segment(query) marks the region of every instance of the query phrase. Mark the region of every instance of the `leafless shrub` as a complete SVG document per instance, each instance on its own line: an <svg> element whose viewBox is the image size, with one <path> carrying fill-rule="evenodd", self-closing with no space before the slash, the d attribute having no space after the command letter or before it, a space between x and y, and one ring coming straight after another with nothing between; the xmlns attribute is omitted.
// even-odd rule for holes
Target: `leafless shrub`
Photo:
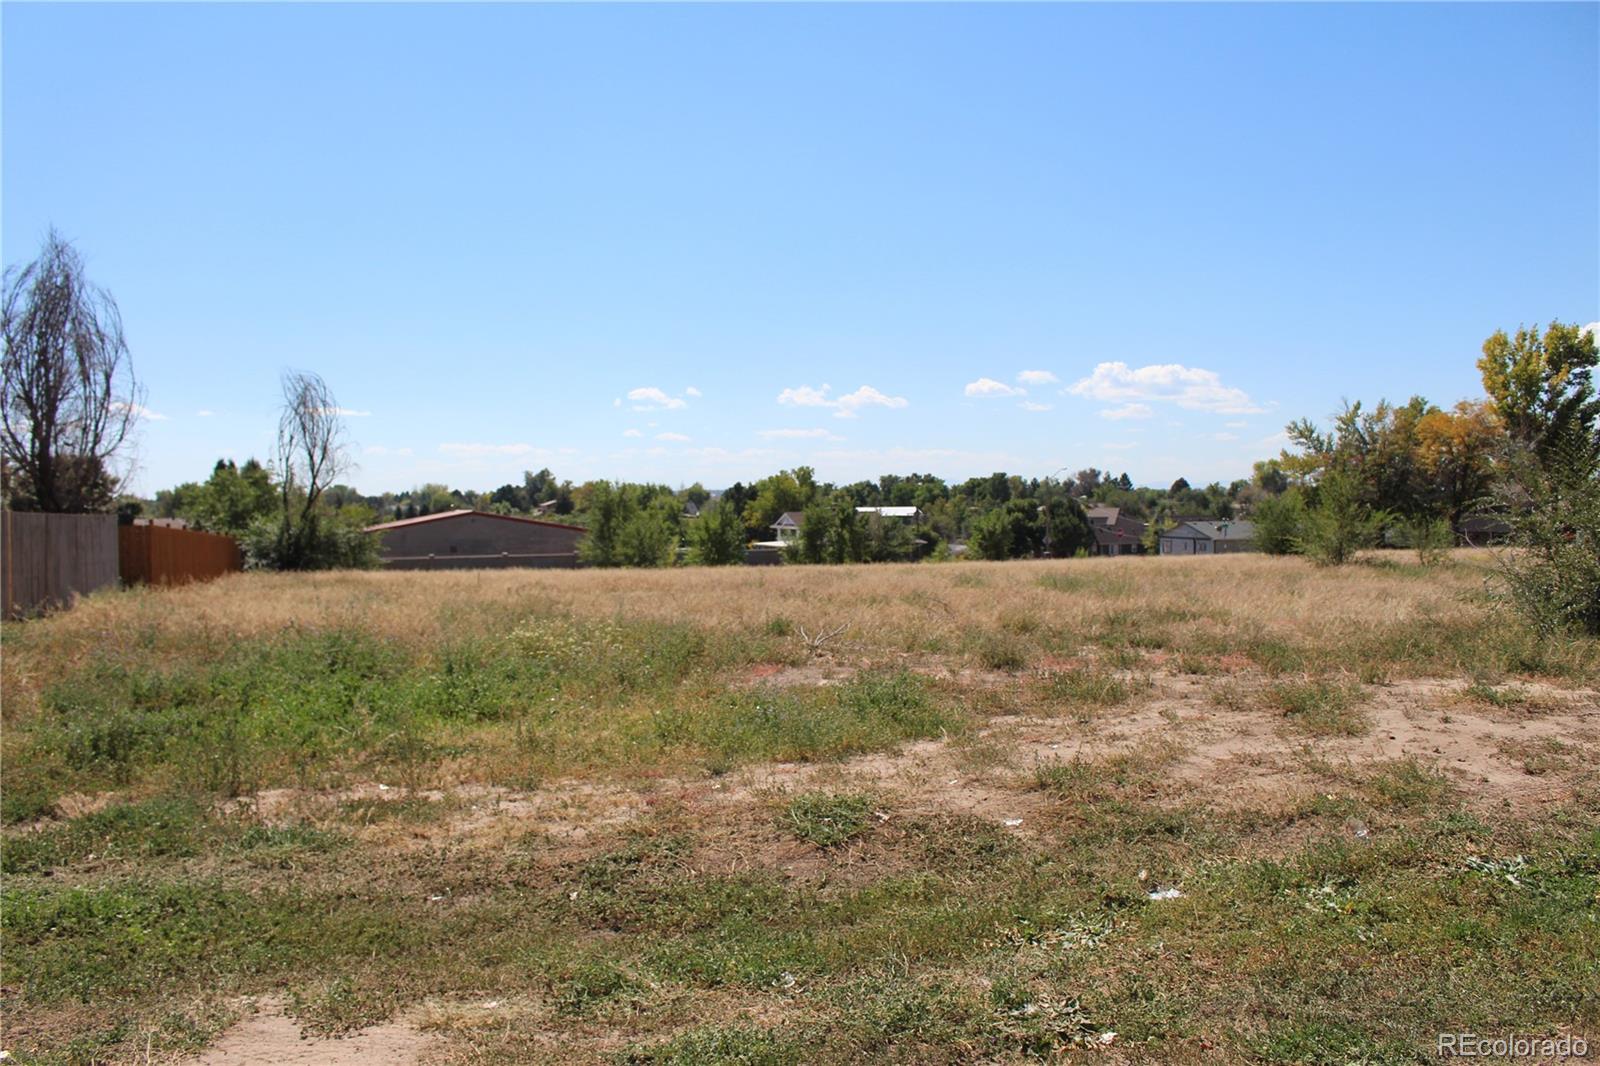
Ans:
<svg viewBox="0 0 1600 1066"><path fill-rule="evenodd" d="M850 627L847 621L831 629L812 634L808 632L803 624L798 627L802 641L807 649L809 657L814 658L821 653L825 644L830 640L844 633Z"/></svg>

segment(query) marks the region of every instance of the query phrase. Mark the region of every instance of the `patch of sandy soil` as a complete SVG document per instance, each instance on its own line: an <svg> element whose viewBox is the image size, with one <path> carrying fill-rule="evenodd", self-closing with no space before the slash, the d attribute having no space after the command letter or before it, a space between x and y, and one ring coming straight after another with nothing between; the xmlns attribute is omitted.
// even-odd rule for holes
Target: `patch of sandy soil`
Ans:
<svg viewBox="0 0 1600 1066"><path fill-rule="evenodd" d="M1151 689L1120 706L1096 710L1084 720L1072 717L997 716L970 738L913 742L897 750L828 763L780 763L751 766L718 778L648 777L629 782L552 781L533 793L469 785L416 795L452 805L443 817L419 824L379 820L362 834L399 851L449 843L498 849L520 839L537 839L534 862L551 867L586 858L624 826L650 815L674 812L692 820L703 843L692 862L705 870L775 869L800 879L849 873L850 849L834 849L823 862L817 849L776 828L775 817L786 797L810 789L865 791L883 799L878 826L889 831L910 818L964 816L980 819L1029 838L1056 802L1031 786L1035 767L1055 761L1091 760L1134 750L1153 752L1166 763L1160 791L1164 801L1224 808L1274 808L1327 788L1340 774L1408 757L1455 780L1468 804L1530 813L1568 799L1600 754L1600 697L1591 691L1525 688L1535 700L1522 710L1490 706L1465 699L1460 681L1420 680L1364 688L1361 709L1370 727L1359 736L1309 737L1294 730L1282 715L1246 693L1241 709L1218 702L1214 679L1158 674ZM312 803L403 800L406 789L370 785L311 796L281 789L254 797L263 818L286 817ZM1531 770L1523 752L1554 750L1564 754Z"/></svg>
<svg viewBox="0 0 1600 1066"><path fill-rule="evenodd" d="M262 1001L255 1011L238 1022L204 1053L185 1061L185 1066L404 1066L426 1062L434 1039L407 1024L395 1022L374 1026L343 1037L304 1037L300 1024L283 1013L280 1002Z"/></svg>
<svg viewBox="0 0 1600 1066"><path fill-rule="evenodd" d="M576 794L552 782L552 793L522 799L541 815L540 827L570 839L594 823L613 826L670 798L710 814L812 787L859 788L893 794L895 814L965 814L989 820L1027 836L1030 816L1051 802L1025 785L1035 766L1057 760L1093 759L1156 743L1178 752L1168 771L1190 802L1222 807L1271 803L1323 785L1326 767L1357 769L1408 757L1455 780L1470 804L1527 810L1569 799L1577 776L1600 754L1600 694L1530 686L1537 708L1516 712L1463 699L1460 681L1418 680L1365 689L1362 710L1370 726L1354 737L1308 737L1292 730L1281 714L1265 708L1234 710L1216 703L1209 682L1185 676L1165 676L1150 692L1083 722L1063 717L996 716L971 741L925 741L832 764L773 764L747 768L717 781L660 779L647 800L631 789L585 786ZM1568 772L1530 773L1516 752L1548 744L1569 751ZM970 768L974 748L990 748L989 766Z"/></svg>
<svg viewBox="0 0 1600 1066"><path fill-rule="evenodd" d="M414 797L448 805L440 818L425 821L379 820L361 830L368 841L402 851L450 841L494 848L531 835L540 839L538 862L555 865L585 856L620 827L662 810L678 808L712 831L706 857L730 868L760 864L803 876L815 864L815 849L771 830L772 812L787 794L815 788L863 790L884 796L887 818L963 815L988 820L1020 836L1032 835L1034 817L1053 802L1029 786L1037 764L1103 757L1156 744L1172 752L1163 792L1176 801L1222 808L1283 805L1329 783L1329 774L1409 757L1454 779L1469 804L1530 813L1568 799L1600 755L1600 693L1523 683L1524 706L1498 707L1468 699L1461 681L1426 679L1363 687L1361 709L1370 727L1358 737L1306 737L1247 690L1243 700L1218 701L1216 678L1158 673L1151 689L1121 705L1078 717L995 716L968 739L916 741L896 750L827 763L777 763L748 767L719 778L649 775L630 781L557 780L529 793L467 783L442 792L371 783L329 791L267 790L241 801L270 823L323 813L353 801L394 802ZM828 684L849 676L845 668L820 663L761 671L760 683ZM1527 752L1556 752L1558 757L1531 764ZM82 809L94 809L97 797L80 797ZM1016 685L1017 675L997 675Z"/></svg>
<svg viewBox="0 0 1600 1066"><path fill-rule="evenodd" d="M1497 708L1465 699L1461 682L1418 680L1365 688L1360 709L1370 726L1358 736L1309 737L1292 730L1282 715L1265 708L1231 709L1216 702L1206 681L1187 677L1163 677L1151 692L1120 707L1102 711L1087 726L1055 719L1022 720L1015 728L1014 755L1026 764L1053 759L1095 758L1157 740L1178 745L1183 754L1168 768L1175 780L1188 785L1191 801L1218 807L1271 804L1315 788L1324 776L1318 766L1357 769L1408 757L1455 780L1469 804L1525 810L1563 801L1572 794L1573 774L1529 772L1517 752L1550 745L1573 753L1568 765L1579 770L1600 754L1600 697L1594 692L1523 686L1534 700L1529 710Z"/></svg>

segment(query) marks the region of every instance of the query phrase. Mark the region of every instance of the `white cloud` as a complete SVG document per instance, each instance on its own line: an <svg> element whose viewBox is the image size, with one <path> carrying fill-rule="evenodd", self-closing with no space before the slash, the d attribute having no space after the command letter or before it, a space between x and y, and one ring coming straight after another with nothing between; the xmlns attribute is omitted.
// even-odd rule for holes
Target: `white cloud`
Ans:
<svg viewBox="0 0 1600 1066"><path fill-rule="evenodd" d="M531 454L538 450L531 445L524 443L513 443L503 444L472 442L454 442L439 444L439 451L451 455L466 457L500 455L516 456Z"/></svg>
<svg viewBox="0 0 1600 1066"><path fill-rule="evenodd" d="M342 417L370 417L373 413L369 410L359 410L351 409L335 406L336 407L318 409L318 413L325 414L329 414Z"/></svg>
<svg viewBox="0 0 1600 1066"><path fill-rule="evenodd" d="M1212 435L1212 439L1223 442L1235 441L1239 439L1237 434L1229 432L1219 432Z"/></svg>
<svg viewBox="0 0 1600 1066"><path fill-rule="evenodd" d="M1225 427L1234 429L1247 427L1248 423L1245 421L1230 421L1225 423L1224 422Z"/></svg>
<svg viewBox="0 0 1600 1066"><path fill-rule="evenodd" d="M860 408L870 406L880 406L891 409L900 409L908 406L909 402L906 398L887 395L870 386L863 385L854 392L839 397L838 402L841 409L840 417L852 416Z"/></svg>
<svg viewBox="0 0 1600 1066"><path fill-rule="evenodd" d="M622 435L626 438L639 438L643 436L641 431L635 428L629 428L624 431Z"/></svg>
<svg viewBox="0 0 1600 1066"><path fill-rule="evenodd" d="M659 388L651 386L632 389L625 396L632 403L634 411L643 411L681 409L687 406L687 401L683 398L670 396Z"/></svg>
<svg viewBox="0 0 1600 1066"><path fill-rule="evenodd" d="M1152 417L1153 409L1146 404L1138 403L1128 403L1115 408L1105 409L1099 412L1100 417L1111 420L1144 419Z"/></svg>
<svg viewBox="0 0 1600 1066"><path fill-rule="evenodd" d="M1243 390L1223 385L1215 372L1176 364L1154 364L1135 369L1122 362L1101 362L1089 377L1085 377L1063 392L1103 402L1116 403L1142 402L1172 403L1182 408L1222 414L1250 414L1264 411Z"/></svg>
<svg viewBox="0 0 1600 1066"><path fill-rule="evenodd" d="M1132 450L1138 447L1138 442L1133 441L1125 442L1104 443L1099 446L1111 451L1127 451Z"/></svg>
<svg viewBox="0 0 1600 1066"><path fill-rule="evenodd" d="M1030 385L1044 385L1058 383L1059 380L1055 374L1047 370L1024 370L1017 374L1016 379L1020 383Z"/></svg>
<svg viewBox="0 0 1600 1066"><path fill-rule="evenodd" d="M1031 401L1023 401L1017 405L1020 409L1031 412L1043 412L1052 410L1052 405L1048 404Z"/></svg>
<svg viewBox="0 0 1600 1066"><path fill-rule="evenodd" d="M1586 334L1600 338L1600 320L1589 324L1582 328L1579 335Z"/></svg>
<svg viewBox="0 0 1600 1066"><path fill-rule="evenodd" d="M162 421L169 420L169 416L156 412L141 404L129 404L121 402L114 402L110 405L111 409L121 412L125 411L131 413L134 417L146 419L152 421Z"/></svg>
<svg viewBox="0 0 1600 1066"><path fill-rule="evenodd" d="M795 428L781 428L758 431L758 436L767 439L819 439L837 441L845 439L824 428L807 429Z"/></svg>
<svg viewBox="0 0 1600 1066"><path fill-rule="evenodd" d="M819 388L804 386L783 389L778 398L778 404L805 407L824 407L833 409L836 417L845 418L855 417L862 407L879 406L892 409L898 409L910 406L907 398L887 395L868 385L863 385L853 392L830 398L831 386L825 384Z"/></svg>
<svg viewBox="0 0 1600 1066"><path fill-rule="evenodd" d="M967 384L964 389L965 396L972 398L1012 397L1026 395L1026 389L1014 387L990 378L984 377Z"/></svg>
<svg viewBox="0 0 1600 1066"><path fill-rule="evenodd" d="M690 386L685 389L685 395L692 398L700 398L702 395L701 391L697 388L693 386Z"/></svg>
<svg viewBox="0 0 1600 1066"><path fill-rule="evenodd" d="M831 386L825 385L818 389L808 386L784 389L778 396L778 404L808 407L831 407L835 403L826 396Z"/></svg>
<svg viewBox="0 0 1600 1066"><path fill-rule="evenodd" d="M684 434L673 432L663 432L655 435L655 439L667 442L688 442L691 438Z"/></svg>
<svg viewBox="0 0 1600 1066"><path fill-rule="evenodd" d="M213 417L214 412L208 409L201 409L196 412L196 416L204 418Z"/></svg>
<svg viewBox="0 0 1600 1066"><path fill-rule="evenodd" d="M409 447L392 448L381 445L372 445L364 448L364 454L375 456L389 456L408 457L413 454L413 450Z"/></svg>

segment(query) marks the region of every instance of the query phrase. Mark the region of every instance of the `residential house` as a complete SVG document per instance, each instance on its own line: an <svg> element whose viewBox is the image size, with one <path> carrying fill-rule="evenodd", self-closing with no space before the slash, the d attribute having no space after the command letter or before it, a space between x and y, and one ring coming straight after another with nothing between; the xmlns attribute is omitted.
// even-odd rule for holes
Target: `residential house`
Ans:
<svg viewBox="0 0 1600 1066"><path fill-rule="evenodd" d="M529 518L461 509L369 526L365 531L380 538L380 564L387 569L450 569L522 567L574 567L578 565L578 543L587 531L582 527Z"/></svg>
<svg viewBox="0 0 1600 1066"><path fill-rule="evenodd" d="M1106 505L1096 505L1086 509L1086 514L1095 538L1092 554L1106 556L1144 553L1143 537L1146 530L1146 523L1122 514L1120 508Z"/></svg>
<svg viewBox="0 0 1600 1066"><path fill-rule="evenodd" d="M779 548L797 541L804 518L803 512L792 511L783 513L776 522L772 523L770 527L774 532L774 541L761 543L775 543Z"/></svg>
<svg viewBox="0 0 1600 1066"><path fill-rule="evenodd" d="M1214 554L1256 551L1252 522L1241 520L1193 519L1181 523L1172 529L1163 532L1160 537L1159 550L1162 555Z"/></svg>
<svg viewBox="0 0 1600 1066"><path fill-rule="evenodd" d="M1506 543L1512 531L1511 524L1499 515L1463 515L1455 530L1459 543L1469 547L1480 547Z"/></svg>

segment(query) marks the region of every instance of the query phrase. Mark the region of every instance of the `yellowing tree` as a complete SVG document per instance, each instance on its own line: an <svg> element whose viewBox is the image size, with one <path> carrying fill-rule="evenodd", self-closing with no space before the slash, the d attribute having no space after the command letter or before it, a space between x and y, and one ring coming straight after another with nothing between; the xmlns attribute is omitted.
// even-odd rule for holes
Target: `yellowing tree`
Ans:
<svg viewBox="0 0 1600 1066"><path fill-rule="evenodd" d="M1486 393L1511 440L1529 446L1544 460L1564 440L1592 450L1596 447L1595 426L1600 414L1600 402L1595 396L1591 373L1600 359L1593 332L1578 326L1554 322L1541 335L1536 328L1520 328L1512 338L1500 330L1485 341L1478 364Z"/></svg>
<svg viewBox="0 0 1600 1066"><path fill-rule="evenodd" d="M1483 401L1462 401L1451 411L1432 410L1419 420L1415 429L1417 459L1427 483L1437 495L1439 508L1454 526L1459 523L1464 513L1489 495L1495 476L1494 458L1504 439L1504 429L1492 405Z"/></svg>

